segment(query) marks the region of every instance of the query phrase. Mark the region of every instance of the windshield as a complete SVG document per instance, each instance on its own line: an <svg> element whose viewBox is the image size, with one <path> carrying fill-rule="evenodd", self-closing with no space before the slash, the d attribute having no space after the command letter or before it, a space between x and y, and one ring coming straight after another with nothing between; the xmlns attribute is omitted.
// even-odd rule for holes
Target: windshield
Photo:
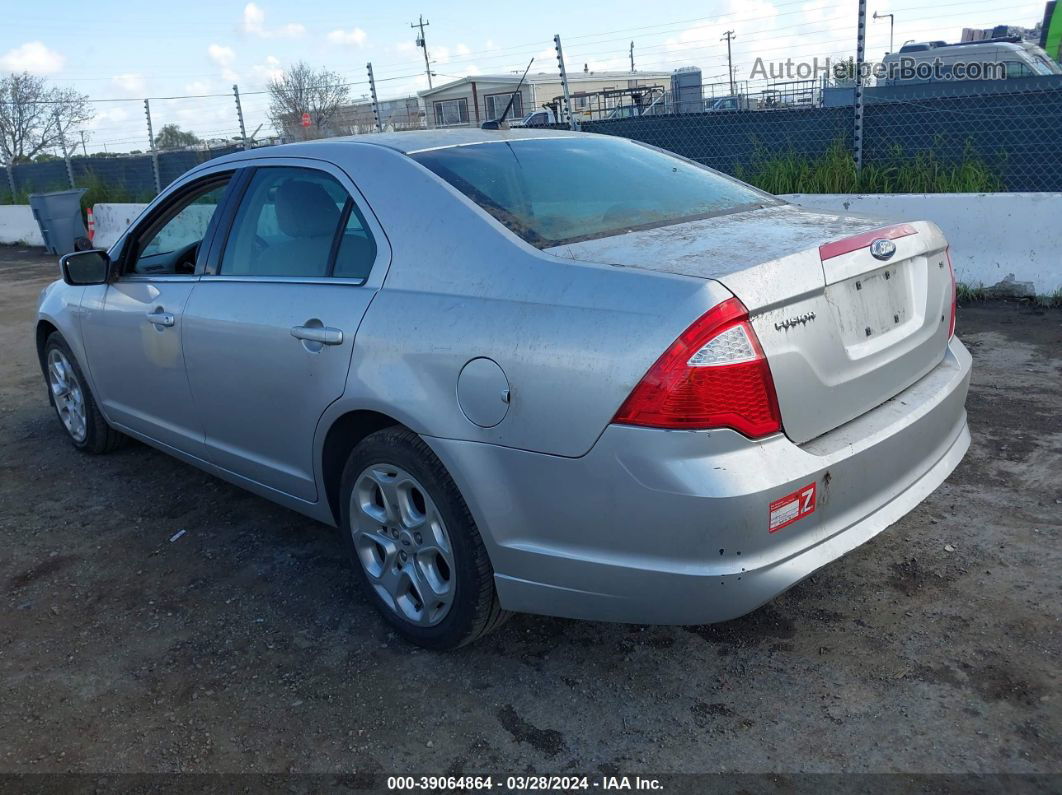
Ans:
<svg viewBox="0 0 1062 795"><path fill-rule="evenodd" d="M489 142L413 153L413 158L450 183L528 243L543 248L586 239L623 233L634 228L671 224L742 209L775 204L779 201L738 181L672 155L620 138L562 138Z"/></svg>
<svg viewBox="0 0 1062 795"><path fill-rule="evenodd" d="M1057 74L1062 72L1058 65L1051 61L1047 58L1036 53L1035 55L1037 71L1042 75Z"/></svg>

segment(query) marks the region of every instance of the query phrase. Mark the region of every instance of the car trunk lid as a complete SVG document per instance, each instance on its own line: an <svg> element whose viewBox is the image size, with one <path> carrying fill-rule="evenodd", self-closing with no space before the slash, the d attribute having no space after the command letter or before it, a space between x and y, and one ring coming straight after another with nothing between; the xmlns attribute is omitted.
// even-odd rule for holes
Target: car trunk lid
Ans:
<svg viewBox="0 0 1062 795"><path fill-rule="evenodd" d="M886 227L877 219L812 212L790 205L782 205L550 248L556 256L717 280L744 303L771 368L786 434L795 442L804 443L870 410L914 383L941 361L947 344L952 281L946 260L946 243L938 228L926 221ZM871 254L870 245L877 239L889 240L896 250L882 261Z"/></svg>

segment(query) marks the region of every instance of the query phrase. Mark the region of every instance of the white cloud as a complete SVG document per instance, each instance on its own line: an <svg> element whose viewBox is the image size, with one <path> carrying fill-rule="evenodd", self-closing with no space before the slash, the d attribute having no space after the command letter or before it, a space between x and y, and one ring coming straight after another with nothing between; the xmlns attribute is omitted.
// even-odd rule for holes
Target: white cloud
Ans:
<svg viewBox="0 0 1062 795"><path fill-rule="evenodd" d="M262 64L253 65L252 70L258 79L266 83L280 80L283 75L283 69L280 61L276 56L269 55Z"/></svg>
<svg viewBox="0 0 1062 795"><path fill-rule="evenodd" d="M397 53L407 54L411 53L418 48L417 45L409 41L402 41L393 47Z"/></svg>
<svg viewBox="0 0 1062 795"><path fill-rule="evenodd" d="M208 48L208 55L221 69L222 76L225 80L237 81L239 77L232 67L236 58L235 52L229 47L212 43Z"/></svg>
<svg viewBox="0 0 1062 795"><path fill-rule="evenodd" d="M129 111L125 107L105 106L98 106L94 117L85 125L90 129L107 128L111 128L127 122L131 116Z"/></svg>
<svg viewBox="0 0 1062 795"><path fill-rule="evenodd" d="M340 29L334 30L328 33L326 37L329 42L337 44L361 46L365 43L367 36L366 32L362 28L354 27L348 31Z"/></svg>
<svg viewBox="0 0 1062 795"><path fill-rule="evenodd" d="M145 79L141 74L135 73L127 73L112 77L112 82L120 89L129 94L143 95L145 88Z"/></svg>
<svg viewBox="0 0 1062 795"><path fill-rule="evenodd" d="M185 85L185 91L189 94L196 95L210 93L213 91L213 87L209 82L198 80L189 83Z"/></svg>
<svg viewBox="0 0 1062 795"><path fill-rule="evenodd" d="M460 43L456 45L455 51L457 55L463 57L467 56L471 54L471 50L465 43Z"/></svg>
<svg viewBox="0 0 1062 795"><path fill-rule="evenodd" d="M7 71L16 72L28 72L36 74L48 74L60 71L64 66L65 58L59 53L49 49L40 41L31 41L11 50L0 57L0 67Z"/></svg>
<svg viewBox="0 0 1062 795"><path fill-rule="evenodd" d="M228 139L238 134L238 126L233 107L226 103L177 103L166 110L165 122L177 124L181 129L192 132L205 140ZM156 133L162 124L156 121Z"/></svg>
<svg viewBox="0 0 1062 795"><path fill-rule="evenodd" d="M245 31L255 33L261 31L264 27L265 12L254 3L249 3L244 7L243 18L243 26Z"/></svg>
<svg viewBox="0 0 1062 795"><path fill-rule="evenodd" d="M299 23L288 23L276 28L267 28L265 22L266 15L263 9L255 3L246 3L243 13L243 29L246 33L264 38L298 37L304 35L306 31L305 27Z"/></svg>

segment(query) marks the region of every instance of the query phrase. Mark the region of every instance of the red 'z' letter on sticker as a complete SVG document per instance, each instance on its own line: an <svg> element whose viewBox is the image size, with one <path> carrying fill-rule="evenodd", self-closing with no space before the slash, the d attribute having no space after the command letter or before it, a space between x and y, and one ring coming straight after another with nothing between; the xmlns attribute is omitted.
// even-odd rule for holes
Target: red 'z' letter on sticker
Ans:
<svg viewBox="0 0 1062 795"><path fill-rule="evenodd" d="M813 482L771 503L769 507L770 514L769 521L769 532L774 533L814 512L816 505L816 483Z"/></svg>

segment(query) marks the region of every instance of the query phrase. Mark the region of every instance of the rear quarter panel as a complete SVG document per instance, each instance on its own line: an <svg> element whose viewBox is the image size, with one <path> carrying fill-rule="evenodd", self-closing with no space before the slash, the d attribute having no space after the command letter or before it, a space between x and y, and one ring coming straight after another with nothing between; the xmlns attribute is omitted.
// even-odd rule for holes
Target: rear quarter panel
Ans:
<svg viewBox="0 0 1062 795"><path fill-rule="evenodd" d="M424 435L489 443L566 456L586 454L645 371L690 323L730 293L712 281L560 259L523 243L468 200L403 154L381 147L348 143L336 157L362 190L390 240L393 257L387 277L358 330L347 391L329 415L358 408L385 412ZM457 401L457 379L465 363L476 357L492 358L504 371L510 388L510 408L502 421L488 429L467 420Z"/></svg>

